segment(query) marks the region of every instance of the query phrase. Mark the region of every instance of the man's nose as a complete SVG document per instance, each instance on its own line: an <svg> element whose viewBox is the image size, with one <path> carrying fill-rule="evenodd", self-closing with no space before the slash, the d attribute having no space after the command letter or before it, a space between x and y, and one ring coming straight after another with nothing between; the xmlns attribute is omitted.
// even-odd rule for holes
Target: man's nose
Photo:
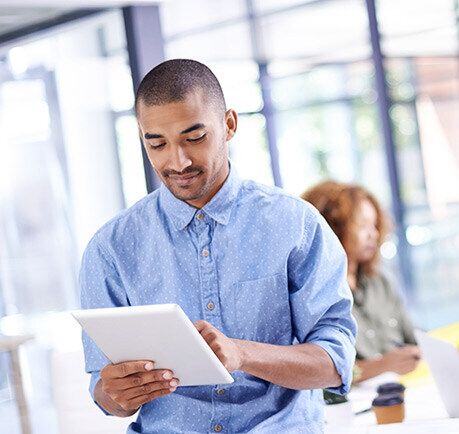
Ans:
<svg viewBox="0 0 459 434"><path fill-rule="evenodd" d="M176 146L172 152L169 164L169 169L180 173L188 167L192 165L192 161L191 160L180 146Z"/></svg>

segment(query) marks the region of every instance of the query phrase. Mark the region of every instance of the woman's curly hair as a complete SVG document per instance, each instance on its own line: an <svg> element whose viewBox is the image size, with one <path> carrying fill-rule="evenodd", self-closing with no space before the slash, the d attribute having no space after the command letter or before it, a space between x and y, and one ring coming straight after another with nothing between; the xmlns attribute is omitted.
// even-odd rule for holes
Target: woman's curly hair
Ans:
<svg viewBox="0 0 459 434"><path fill-rule="evenodd" d="M358 264L358 269L366 275L374 275L377 271L379 260L379 248L384 241L389 230L390 224L388 218L376 198L368 191L362 187L354 184L348 184L329 180L320 183L304 192L301 197L312 204L323 216L341 242L348 256L353 250L353 225L355 221L355 212L361 202L367 200L375 207L377 215L377 221L376 225L379 235L377 242L378 247L374 256L368 261L364 263Z"/></svg>

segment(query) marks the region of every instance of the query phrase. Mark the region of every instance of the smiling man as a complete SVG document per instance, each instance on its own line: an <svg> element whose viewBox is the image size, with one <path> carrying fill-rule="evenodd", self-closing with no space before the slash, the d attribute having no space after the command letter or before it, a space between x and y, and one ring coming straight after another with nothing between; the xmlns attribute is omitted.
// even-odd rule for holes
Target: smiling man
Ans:
<svg viewBox="0 0 459 434"><path fill-rule="evenodd" d="M153 361L134 361L112 365L85 334L84 339L87 372L91 373L90 391L95 401L105 413L123 417L139 412L137 421L128 428L128 433L202 433L206 432L317 433L322 432L322 388L330 388L338 393L346 393L350 386L354 356L355 323L351 315L351 295L346 279L346 261L344 252L336 237L316 210L309 204L278 189L239 179L228 158L228 143L237 130L237 112L227 108L219 82L206 66L196 61L177 59L159 64L144 77L136 96L136 110L140 134L150 162L164 185L104 225L91 240L83 256L80 278L82 306L88 308L168 303L177 303L183 308L206 341L235 379L234 384L222 386L180 387L180 379L169 369L156 369Z"/></svg>

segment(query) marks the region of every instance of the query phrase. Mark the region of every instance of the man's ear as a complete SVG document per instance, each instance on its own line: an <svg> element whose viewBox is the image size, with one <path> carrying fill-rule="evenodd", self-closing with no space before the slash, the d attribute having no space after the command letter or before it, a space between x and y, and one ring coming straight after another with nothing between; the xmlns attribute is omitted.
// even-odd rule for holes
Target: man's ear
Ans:
<svg viewBox="0 0 459 434"><path fill-rule="evenodd" d="M230 109L225 113L226 135L226 141L227 141L231 140L234 135L235 134L237 129L238 117L237 113L234 109Z"/></svg>

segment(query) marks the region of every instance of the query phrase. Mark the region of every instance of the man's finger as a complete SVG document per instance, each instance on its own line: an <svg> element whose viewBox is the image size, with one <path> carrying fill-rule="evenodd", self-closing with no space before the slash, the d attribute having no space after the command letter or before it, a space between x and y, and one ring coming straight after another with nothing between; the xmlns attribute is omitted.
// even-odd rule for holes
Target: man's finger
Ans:
<svg viewBox="0 0 459 434"><path fill-rule="evenodd" d="M135 387L141 386L148 383L155 382L159 382L163 381L168 380L170 381L173 377L173 372L169 370L162 370L156 370L149 372L133 374L129 376L121 378L116 378L111 380L109 384L111 389L116 390L126 390L130 388Z"/></svg>
<svg viewBox="0 0 459 434"><path fill-rule="evenodd" d="M117 364L112 365L110 369L110 376L116 378L123 378L136 373L147 372L153 370L154 366L154 362L150 361L130 361L128 362L124 362Z"/></svg>
<svg viewBox="0 0 459 434"><path fill-rule="evenodd" d="M179 383L177 379L167 380L169 381L154 382L148 383L141 386L128 389L123 392L124 399L129 400L138 397L150 394L155 391L165 389L169 389L176 388Z"/></svg>
<svg viewBox="0 0 459 434"><path fill-rule="evenodd" d="M198 331L200 332L207 328L207 327L211 327L213 326L209 323L203 320L199 320L194 323L194 324Z"/></svg>
<svg viewBox="0 0 459 434"><path fill-rule="evenodd" d="M201 333L201 336L207 341L205 342L211 341L217 338L217 334L215 330L211 329L212 330L205 330L205 331Z"/></svg>
<svg viewBox="0 0 459 434"><path fill-rule="evenodd" d="M128 400L129 406L132 408L136 408L157 398L168 395L173 392L169 389L162 389L155 391L147 395L145 395Z"/></svg>

